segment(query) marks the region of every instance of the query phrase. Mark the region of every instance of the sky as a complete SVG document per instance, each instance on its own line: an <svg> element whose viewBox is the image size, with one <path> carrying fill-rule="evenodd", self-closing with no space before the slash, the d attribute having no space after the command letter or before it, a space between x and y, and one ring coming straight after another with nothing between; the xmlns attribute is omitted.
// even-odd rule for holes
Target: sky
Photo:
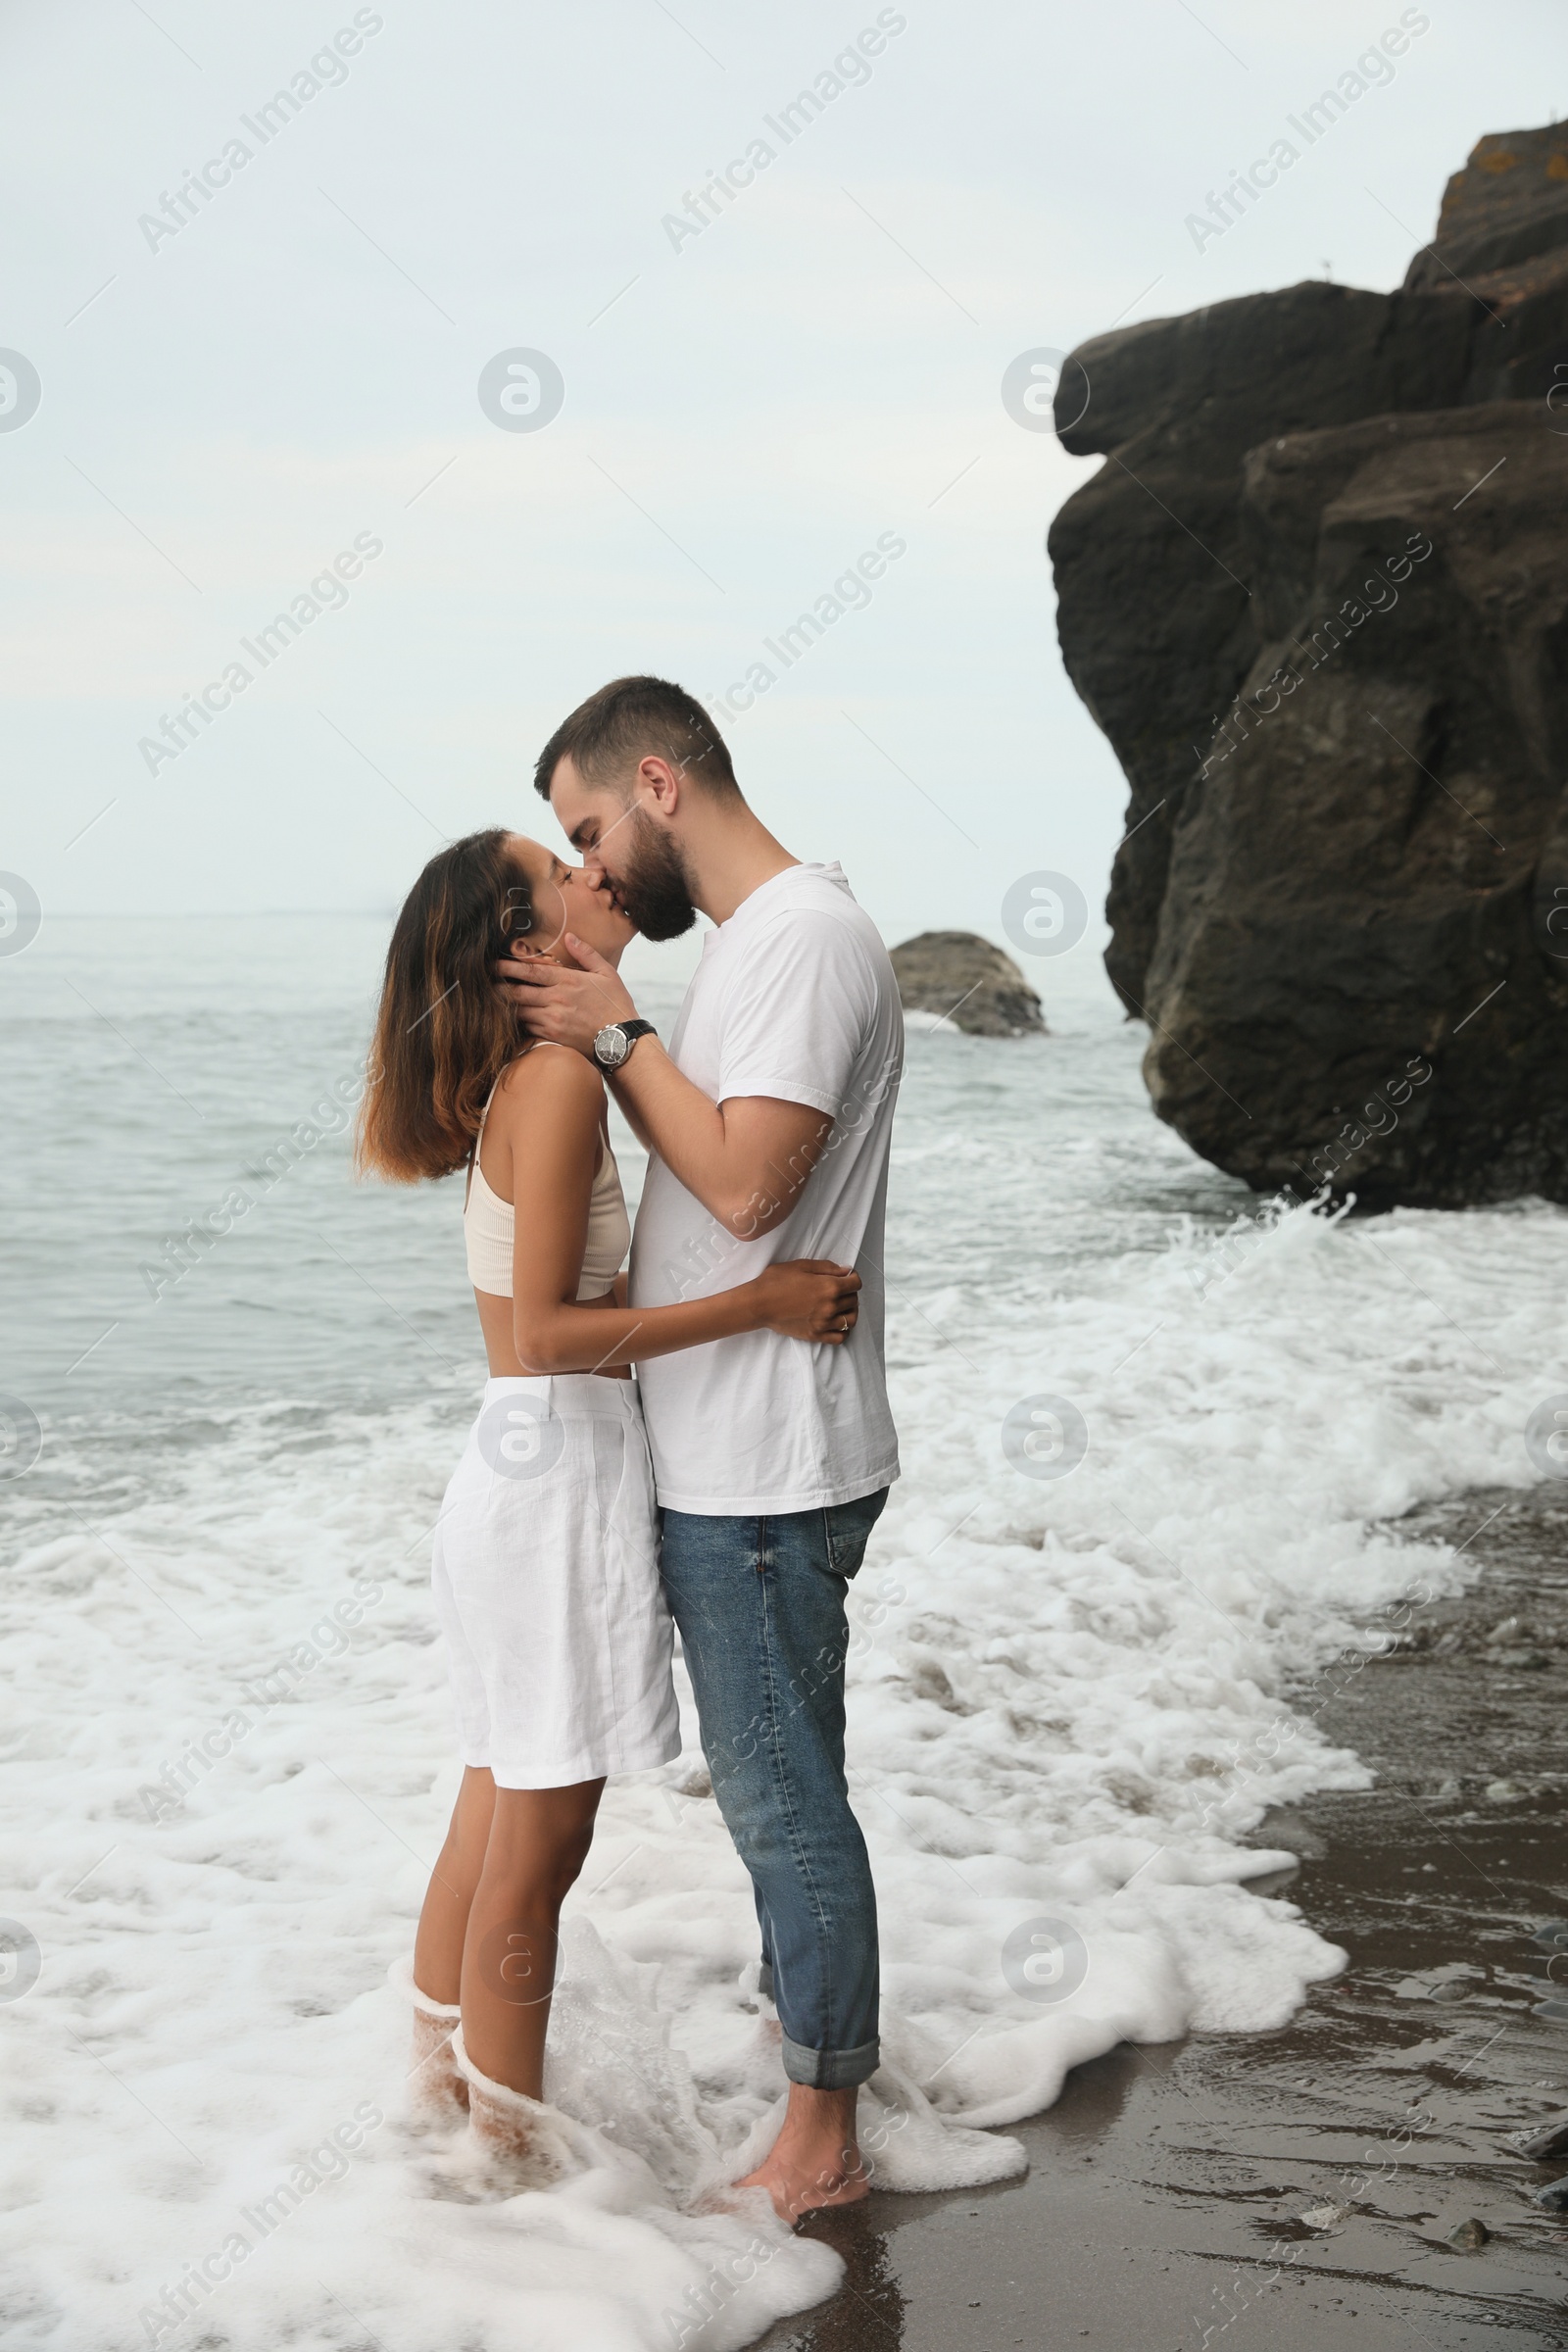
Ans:
<svg viewBox="0 0 1568 2352"><path fill-rule="evenodd" d="M1006 889L1040 869L1071 876L1097 918L1126 799L1117 764L1062 673L1044 538L1054 511L1101 461L1071 459L1002 392L1012 363L1125 324L1313 276L1389 289L1432 229L1444 184L1481 133L1541 123L1568 105L1568 59L1551 0L1125 0L1112 12L1019 4L582 0L568 9L487 0L276 0L264 11L181 0L84 0L69 9L0 7L0 156L9 250L0 356L0 491L9 554L0 760L0 859L51 916L392 909L440 841L499 821L560 841L529 781L539 744L585 692L627 670L672 675L710 704L759 813L802 857L839 858L890 940L931 927L1001 931ZM1196 237L1188 218L1401 19L1411 37L1395 67L1224 236ZM841 609L788 662L766 645L822 600ZM163 721L206 689L209 721L172 730Z"/></svg>

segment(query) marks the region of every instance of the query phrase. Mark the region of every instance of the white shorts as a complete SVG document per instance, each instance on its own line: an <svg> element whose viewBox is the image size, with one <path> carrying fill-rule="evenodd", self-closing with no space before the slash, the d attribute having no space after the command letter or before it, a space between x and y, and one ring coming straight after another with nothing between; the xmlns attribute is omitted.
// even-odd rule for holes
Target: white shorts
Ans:
<svg viewBox="0 0 1568 2352"><path fill-rule="evenodd" d="M671 1674L672 1634L660 1584L652 1468L636 1382L589 1373L546 1377L491 1378L461 1461L447 1490L433 1546L432 1587L447 1643L463 1761L489 1770L499 1788L561 1788L671 1760L680 1752L678 1713Z"/></svg>

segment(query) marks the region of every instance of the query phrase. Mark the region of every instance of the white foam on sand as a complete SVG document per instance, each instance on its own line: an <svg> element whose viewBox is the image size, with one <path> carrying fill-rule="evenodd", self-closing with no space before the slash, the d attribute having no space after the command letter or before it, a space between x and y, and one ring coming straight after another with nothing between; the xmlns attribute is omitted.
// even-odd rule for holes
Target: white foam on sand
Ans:
<svg viewBox="0 0 1568 2352"><path fill-rule="evenodd" d="M39 1940L39 1982L0 2011L5 2041L6 2339L21 2352L172 2344L555 2352L738 2345L833 2289L839 2260L758 2211L703 2213L702 2192L766 2143L782 2091L773 2028L757 2001L751 1898L691 1745L679 1765L608 1790L597 1843L569 1912L550 2091L589 2132L594 2161L557 2191L505 2196L471 2173L450 2135L405 2116L406 2017L384 1975L406 1950L458 1777L426 1577L426 1540L460 1438L450 1405L331 1418L305 1443L286 1413L241 1415L146 1503L33 1544L8 1582L3 1643L21 1731L0 1785L15 1915ZM1416 1502L1482 1483L1531 1483L1521 1431L1533 1405L1568 1380L1558 1310L1561 1214L1535 1206L1339 1225L1299 1212L1217 1268L1199 1237L1094 1270L1092 1295L976 1299L963 1292L894 1312L892 1351L905 1467L855 1592L850 1764L881 1894L887 2064L867 2099L865 2144L880 2183L906 2189L1004 2177L1019 2156L995 2130L1052 2102L1069 2067L1124 2039L1276 2027L1343 1961L1287 1901L1250 1894L1244 1882L1287 1857L1237 1843L1270 1804L1366 1777L1284 1697L1287 1679L1381 1638L1359 1628L1412 1590L1457 1590L1468 1561L1379 1527ZM1069 1399L1088 1425L1088 1454L1065 1479L1026 1477L1003 1457L1004 1414L1039 1393ZM177 1805L160 1776L205 1739L209 1749Z"/></svg>

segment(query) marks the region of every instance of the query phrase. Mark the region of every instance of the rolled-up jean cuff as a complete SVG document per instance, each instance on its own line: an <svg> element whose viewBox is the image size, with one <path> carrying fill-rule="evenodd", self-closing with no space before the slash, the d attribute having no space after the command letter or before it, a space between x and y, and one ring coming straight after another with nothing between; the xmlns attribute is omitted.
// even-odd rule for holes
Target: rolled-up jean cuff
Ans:
<svg viewBox="0 0 1568 2352"><path fill-rule="evenodd" d="M880 2043L875 2039L855 2049L819 2051L800 2045L785 2034L782 2041L784 2071L789 2082L826 2090L836 2090L856 2086L869 2079L876 2072L880 2062Z"/></svg>

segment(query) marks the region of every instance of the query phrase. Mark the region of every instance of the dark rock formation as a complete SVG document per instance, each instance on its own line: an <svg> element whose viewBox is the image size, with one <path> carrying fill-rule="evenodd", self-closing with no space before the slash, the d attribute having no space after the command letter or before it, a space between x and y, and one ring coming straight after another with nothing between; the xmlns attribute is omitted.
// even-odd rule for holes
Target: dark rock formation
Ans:
<svg viewBox="0 0 1568 2352"><path fill-rule="evenodd" d="M1486 141L1448 187L1438 238L1392 296L1311 283L1124 330L1079 347L1090 404L1061 439L1109 461L1062 509L1052 531L1063 656L1073 682L1117 751L1133 792L1109 895L1111 979L1152 1031L1145 1069L1156 1109L1201 1153L1259 1188L1331 1182L1367 1203L1455 1204L1534 1190L1568 1198L1568 125Z"/></svg>
<svg viewBox="0 0 1568 2352"><path fill-rule="evenodd" d="M1450 274L1468 280L1550 254L1560 262L1568 245L1568 131L1562 123L1535 130L1482 136L1463 170L1449 177L1441 206L1436 239L1412 261L1405 281L1408 287L1440 287Z"/></svg>
<svg viewBox="0 0 1568 2352"><path fill-rule="evenodd" d="M1006 1038L1045 1031L1040 1001L1017 966L1004 953L978 935L954 930L922 934L890 952L905 1009L943 1015L967 1034Z"/></svg>
<svg viewBox="0 0 1568 2352"><path fill-rule="evenodd" d="M1154 1026L1145 1069L1156 1109L1209 1156L1258 1187L1331 1180L1368 1203L1398 1200L1443 1204L1568 1189L1568 936L1560 958L1538 948L1531 901L1568 771L1568 438L1554 434L1541 406L1498 405L1282 437L1249 455L1243 501L1260 646L1233 720L1183 800L1145 995ZM1400 1102L1386 1096L1413 1062L1432 1069ZM1568 886L1568 836L1557 834L1548 864Z"/></svg>

